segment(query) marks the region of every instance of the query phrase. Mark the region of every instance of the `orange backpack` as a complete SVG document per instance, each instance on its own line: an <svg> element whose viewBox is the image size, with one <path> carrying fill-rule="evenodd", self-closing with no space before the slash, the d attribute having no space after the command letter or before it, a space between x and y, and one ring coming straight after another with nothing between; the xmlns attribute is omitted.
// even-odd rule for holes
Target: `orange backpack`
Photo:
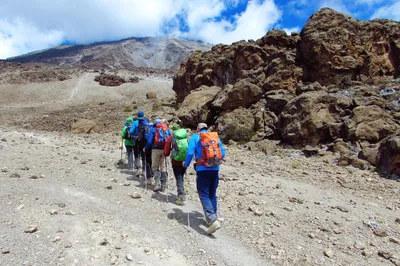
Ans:
<svg viewBox="0 0 400 266"><path fill-rule="evenodd" d="M163 124L158 124L156 127L156 129L154 141L154 145L159 148L160 148L164 147L166 142L167 138L170 134L168 127L165 123L161 123Z"/></svg>
<svg viewBox="0 0 400 266"><path fill-rule="evenodd" d="M222 155L218 134L217 132L201 132L203 133L199 133L200 137L200 141L202 148L202 156L197 161L197 165L202 165L208 167L215 167L221 164L222 162Z"/></svg>

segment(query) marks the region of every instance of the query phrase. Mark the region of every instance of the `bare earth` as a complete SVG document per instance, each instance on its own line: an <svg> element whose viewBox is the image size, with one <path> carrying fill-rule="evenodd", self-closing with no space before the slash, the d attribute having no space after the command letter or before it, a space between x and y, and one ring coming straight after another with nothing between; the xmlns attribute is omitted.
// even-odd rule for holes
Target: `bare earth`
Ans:
<svg viewBox="0 0 400 266"><path fill-rule="evenodd" d="M93 81L95 73L84 73L66 81L23 85L0 84L0 203L0 265L317 265L400 265L400 182L381 178L375 173L348 167L344 168L333 165L337 155L328 152L323 157L305 158L300 151L283 149L272 156L247 151L242 147L228 146L228 159L221 171L219 193L220 212L223 227L211 238L205 234L206 228L195 188L195 177L193 169L189 169L190 199L185 207L174 205L176 190L171 168L167 193L155 193L144 188L143 181L133 177L131 172L120 168L115 164L121 158L119 134L123 121L130 113L123 110L128 106L144 109L149 117L156 115L171 116L174 110L158 100L145 100L145 92L155 91L159 99L168 99L173 96L172 81L162 77L146 76L137 84L125 84L117 88L102 87ZM103 121L102 133L87 135L72 135L68 133L69 124L80 117ZM137 199L130 195L141 195Z"/></svg>

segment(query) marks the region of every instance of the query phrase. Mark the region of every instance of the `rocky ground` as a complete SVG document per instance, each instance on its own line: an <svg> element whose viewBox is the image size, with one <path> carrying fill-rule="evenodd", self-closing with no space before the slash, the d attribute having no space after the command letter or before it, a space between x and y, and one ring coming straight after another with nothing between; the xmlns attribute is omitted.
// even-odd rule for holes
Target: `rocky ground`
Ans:
<svg viewBox="0 0 400 266"><path fill-rule="evenodd" d="M144 109L149 118L159 114L170 119L175 111L171 102L171 81L157 76L142 76L139 83L124 84L119 87L102 87L92 79L97 73L85 73L61 82L34 84L4 84L0 86L2 93L0 112L0 199L2 206L0 213L0 265L275 265L400 265L399 249L400 229L400 185L399 181L382 178L374 172L336 165L340 155L329 151L319 152L319 156L307 158L300 150L279 149L267 154L249 151L245 146L232 142L228 147L228 161L222 166L219 193L220 215L223 219L223 227L212 238L206 235L200 204L196 195L194 171L190 168L188 175L190 194L188 205L181 207L175 205L175 184L170 172L169 187L166 193L155 193L144 188L141 180L132 177L131 173L116 164L121 158L119 131L125 118L136 108ZM71 123L83 118L97 122L95 134L75 135L69 133ZM147 92L155 92L158 99L146 100Z"/></svg>

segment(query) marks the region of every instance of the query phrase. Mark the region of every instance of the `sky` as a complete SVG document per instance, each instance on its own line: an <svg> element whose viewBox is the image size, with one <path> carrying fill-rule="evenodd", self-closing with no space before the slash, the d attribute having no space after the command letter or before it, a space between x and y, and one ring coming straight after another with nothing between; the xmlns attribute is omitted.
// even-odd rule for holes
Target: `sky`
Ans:
<svg viewBox="0 0 400 266"><path fill-rule="evenodd" d="M329 7L362 20L378 18L386 18L400 21L400 0L220 0L0 0L0 60L34 51L49 48L64 44L88 44L93 42L118 40L131 37L162 36L167 35L175 37L198 40L213 44L222 43L228 44L240 40L257 39L263 36L269 29L282 29L288 32L299 32L311 15L322 7Z"/></svg>

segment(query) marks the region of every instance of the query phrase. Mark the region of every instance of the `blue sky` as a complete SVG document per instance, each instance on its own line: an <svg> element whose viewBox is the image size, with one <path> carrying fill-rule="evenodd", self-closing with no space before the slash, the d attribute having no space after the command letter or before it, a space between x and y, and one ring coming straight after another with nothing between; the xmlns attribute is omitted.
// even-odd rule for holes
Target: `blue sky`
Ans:
<svg viewBox="0 0 400 266"><path fill-rule="evenodd" d="M176 37L200 40L214 44L221 43L229 44L242 39L257 39L261 37L272 28L285 30L289 33L293 31L299 32L311 15L322 7L329 7L362 20L377 18L387 18L400 21L400 0L248 0L69 0L0 0L0 59L6 58L67 43L87 44L92 42L117 40L130 37L159 36L168 35Z"/></svg>

